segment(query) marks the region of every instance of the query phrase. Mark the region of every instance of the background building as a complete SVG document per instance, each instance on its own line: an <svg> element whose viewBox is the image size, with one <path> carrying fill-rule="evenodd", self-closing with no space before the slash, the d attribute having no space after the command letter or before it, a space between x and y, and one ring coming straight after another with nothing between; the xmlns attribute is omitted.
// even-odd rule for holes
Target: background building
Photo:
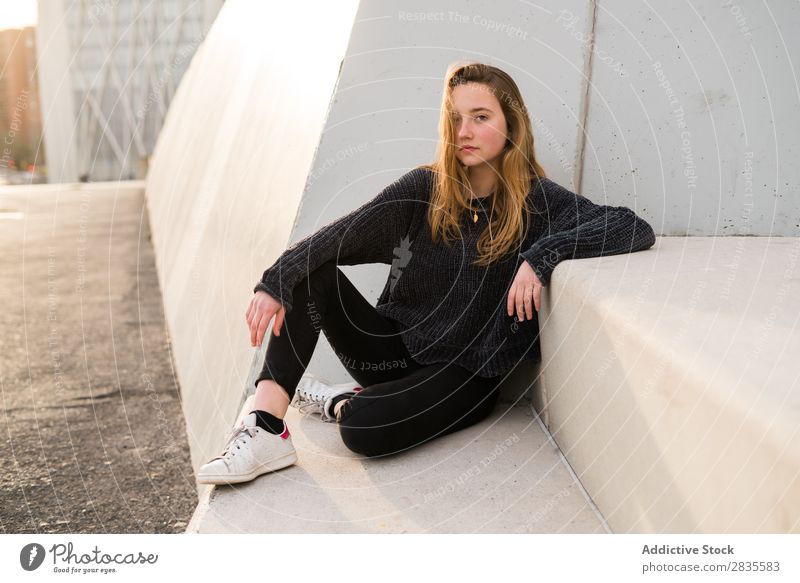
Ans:
<svg viewBox="0 0 800 583"><path fill-rule="evenodd" d="M0 70L0 133L2 141L0 145L0 174L4 174L9 170L17 169L26 170L32 165L39 167L44 163L44 153L41 148L42 129L39 102L39 91L36 73L36 62L35 27L27 27L23 29L12 29L0 31L0 62L3 66Z"/></svg>
<svg viewBox="0 0 800 583"><path fill-rule="evenodd" d="M134 0L110 0L94 2L59 0L40 1L37 32L39 70L49 182L60 182L133 179L146 176L148 158L152 152L170 102L180 80L222 5L224 0L169 0L145 3Z"/></svg>

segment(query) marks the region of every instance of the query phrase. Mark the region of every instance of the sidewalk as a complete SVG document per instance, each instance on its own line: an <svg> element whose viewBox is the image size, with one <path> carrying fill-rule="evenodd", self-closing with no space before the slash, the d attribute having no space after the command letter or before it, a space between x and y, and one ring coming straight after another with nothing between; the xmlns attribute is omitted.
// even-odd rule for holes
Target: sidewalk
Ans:
<svg viewBox="0 0 800 583"><path fill-rule="evenodd" d="M179 390L174 373L141 182L0 186L0 328L0 380L4 425L0 459L4 460L0 478L1 533L171 533L184 531L197 501Z"/></svg>

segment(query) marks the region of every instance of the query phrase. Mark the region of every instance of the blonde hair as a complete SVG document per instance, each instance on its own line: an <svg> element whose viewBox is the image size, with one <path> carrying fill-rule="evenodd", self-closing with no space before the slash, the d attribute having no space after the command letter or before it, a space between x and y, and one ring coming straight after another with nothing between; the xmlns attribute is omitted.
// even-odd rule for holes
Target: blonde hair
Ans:
<svg viewBox="0 0 800 583"><path fill-rule="evenodd" d="M502 154L499 174L493 202L494 210L489 224L477 242L478 258L474 265L486 265L501 258L517 246L524 236L523 215L526 208L526 200L534 181L545 177L544 171L535 158L533 133L529 116L516 83L503 71L490 65L474 63L454 64L449 67L445 78L439 124L439 140L434 162L421 166L433 171L435 177L431 202L428 211L432 239L435 243L441 236L445 243L461 238L459 219L469 207L468 172L456 157L457 139L452 98L452 89L461 84L472 83L484 85L499 101L508 127L508 138Z"/></svg>

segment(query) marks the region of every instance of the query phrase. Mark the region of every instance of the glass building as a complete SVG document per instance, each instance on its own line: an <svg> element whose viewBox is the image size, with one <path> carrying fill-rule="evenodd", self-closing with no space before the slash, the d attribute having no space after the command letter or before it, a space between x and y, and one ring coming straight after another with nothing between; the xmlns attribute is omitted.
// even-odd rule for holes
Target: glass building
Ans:
<svg viewBox="0 0 800 583"><path fill-rule="evenodd" d="M171 100L181 79L222 5L224 0L40 0L37 47L48 178L50 182L63 182L141 179L146 176L148 162Z"/></svg>

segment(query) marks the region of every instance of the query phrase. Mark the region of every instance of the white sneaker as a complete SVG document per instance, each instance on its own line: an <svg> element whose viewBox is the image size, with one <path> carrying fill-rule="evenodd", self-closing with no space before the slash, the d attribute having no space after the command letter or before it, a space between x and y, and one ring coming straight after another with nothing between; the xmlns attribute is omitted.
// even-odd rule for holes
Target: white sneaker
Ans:
<svg viewBox="0 0 800 583"><path fill-rule="evenodd" d="M296 389L296 397L291 404L304 413L319 413L323 422L335 422L336 420L330 407L332 399L337 396L349 393L355 395L363 389L358 383L353 381L334 385L325 379L309 374L304 374Z"/></svg>
<svg viewBox="0 0 800 583"><path fill-rule="evenodd" d="M293 464L298 460L286 423L282 434L276 435L264 430L256 425L256 413L250 413L237 428L233 430L227 441L222 454L201 467L197 473L197 482L203 484L231 484L249 481L262 474L280 469Z"/></svg>

